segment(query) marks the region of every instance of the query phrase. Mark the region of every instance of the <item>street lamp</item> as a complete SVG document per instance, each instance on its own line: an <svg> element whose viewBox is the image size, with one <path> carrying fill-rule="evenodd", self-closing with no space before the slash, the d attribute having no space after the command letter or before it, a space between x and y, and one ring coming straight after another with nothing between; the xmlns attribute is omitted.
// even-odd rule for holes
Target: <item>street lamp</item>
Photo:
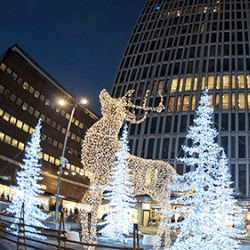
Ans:
<svg viewBox="0 0 250 250"><path fill-rule="evenodd" d="M80 104L86 105L88 102L86 98L81 98L78 103L77 101L74 105L73 103L73 107L71 111L70 119L69 119L63 145L62 154L60 158L60 165L59 170L57 187L56 200L56 223L58 220L59 206L59 202L60 190L61 182L62 170L67 162L67 159L65 158L65 154L67 142L71 125L76 107ZM63 100L59 100L58 104L59 103L60 105L64 105L67 103Z"/></svg>

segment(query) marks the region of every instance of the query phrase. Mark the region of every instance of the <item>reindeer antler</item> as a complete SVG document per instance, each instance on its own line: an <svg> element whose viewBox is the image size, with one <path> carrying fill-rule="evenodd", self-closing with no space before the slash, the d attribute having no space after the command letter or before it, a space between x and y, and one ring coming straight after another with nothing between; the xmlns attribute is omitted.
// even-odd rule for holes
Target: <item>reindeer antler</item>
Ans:
<svg viewBox="0 0 250 250"><path fill-rule="evenodd" d="M141 107L140 105L136 105L132 103L131 99L132 93L133 95L134 90L130 90L126 93L125 98L127 98L127 103L126 107L133 109L142 110L144 111L144 114L142 118L138 120L136 120L136 115L134 111L133 112L127 111L126 114L126 120L134 124L138 124L144 121L149 113L154 112L160 113L165 108L163 104L163 97L161 93L159 93L161 99L159 105L156 107L148 107L146 106L149 94L149 90L147 90L144 96L143 101Z"/></svg>

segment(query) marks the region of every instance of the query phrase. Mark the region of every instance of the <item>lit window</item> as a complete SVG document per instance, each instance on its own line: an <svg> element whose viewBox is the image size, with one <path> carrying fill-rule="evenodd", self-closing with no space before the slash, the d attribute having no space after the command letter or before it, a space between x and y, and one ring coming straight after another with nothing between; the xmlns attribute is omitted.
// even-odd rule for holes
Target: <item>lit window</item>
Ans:
<svg viewBox="0 0 250 250"><path fill-rule="evenodd" d="M176 92L178 83L178 79L173 79L171 85L171 92Z"/></svg>
<svg viewBox="0 0 250 250"><path fill-rule="evenodd" d="M49 155L45 153L44 153L43 157L45 161L49 161Z"/></svg>
<svg viewBox="0 0 250 250"><path fill-rule="evenodd" d="M71 170L74 171L75 171L76 167L75 165L71 165Z"/></svg>
<svg viewBox="0 0 250 250"><path fill-rule="evenodd" d="M160 80L158 86L158 93L162 94L163 93L164 81L162 80Z"/></svg>
<svg viewBox="0 0 250 250"><path fill-rule="evenodd" d="M4 112L1 108L0 111L0 116L2 116Z"/></svg>
<svg viewBox="0 0 250 250"><path fill-rule="evenodd" d="M237 79L238 81L238 88L240 89L244 88L244 75L238 75Z"/></svg>
<svg viewBox="0 0 250 250"><path fill-rule="evenodd" d="M4 136L5 134L1 132L0 133L0 140L3 141L4 140Z"/></svg>
<svg viewBox="0 0 250 250"><path fill-rule="evenodd" d="M248 93L248 108L250 108L250 93Z"/></svg>
<svg viewBox="0 0 250 250"><path fill-rule="evenodd" d="M55 160L55 165L60 166L60 160L58 159Z"/></svg>
<svg viewBox="0 0 250 250"><path fill-rule="evenodd" d="M235 109L236 107L236 94L234 93L232 93L232 109Z"/></svg>
<svg viewBox="0 0 250 250"><path fill-rule="evenodd" d="M24 82L22 87L23 87L24 90L28 90L29 86L30 85L26 82Z"/></svg>
<svg viewBox="0 0 250 250"><path fill-rule="evenodd" d="M46 98L45 105L48 106L50 105L50 101L47 99Z"/></svg>
<svg viewBox="0 0 250 250"><path fill-rule="evenodd" d="M184 96L183 101L183 109L182 107L183 111L187 111L189 108L189 96Z"/></svg>
<svg viewBox="0 0 250 250"><path fill-rule="evenodd" d="M68 162L66 165L67 170L68 169L70 169L70 164Z"/></svg>
<svg viewBox="0 0 250 250"><path fill-rule="evenodd" d="M247 75L247 88L250 88L250 75Z"/></svg>
<svg viewBox="0 0 250 250"><path fill-rule="evenodd" d="M41 151L39 153L38 151L38 155L41 159L43 155L43 153Z"/></svg>
<svg viewBox="0 0 250 250"><path fill-rule="evenodd" d="M69 120L70 118L70 114L68 113L66 113L65 118Z"/></svg>
<svg viewBox="0 0 250 250"><path fill-rule="evenodd" d="M23 122L19 120L18 120L16 124L17 127L21 129L23 124Z"/></svg>
<svg viewBox="0 0 250 250"><path fill-rule="evenodd" d="M169 97L168 110L169 112L173 112L174 110L174 106L175 98L173 97Z"/></svg>
<svg viewBox="0 0 250 250"><path fill-rule="evenodd" d="M17 147L18 143L19 142L15 139L12 139L11 145L14 147Z"/></svg>
<svg viewBox="0 0 250 250"><path fill-rule="evenodd" d="M29 126L28 125L24 123L23 128L24 131L27 132L29 131Z"/></svg>
<svg viewBox="0 0 250 250"><path fill-rule="evenodd" d="M18 149L23 151L25 147L24 143L20 142L19 141L18 148Z"/></svg>
<svg viewBox="0 0 250 250"><path fill-rule="evenodd" d="M185 90L186 91L190 91L191 89L191 83L192 79L193 78L189 77L187 79L186 77Z"/></svg>
<svg viewBox="0 0 250 250"><path fill-rule="evenodd" d="M224 75L223 78L223 89L228 89L229 87L229 75Z"/></svg>
<svg viewBox="0 0 250 250"><path fill-rule="evenodd" d="M64 134L66 133L66 129L64 128L63 127L61 132Z"/></svg>
<svg viewBox="0 0 250 250"><path fill-rule="evenodd" d="M229 105L229 94L225 93L227 94L224 93L222 97L222 108L224 109L228 109Z"/></svg>
<svg viewBox="0 0 250 250"><path fill-rule="evenodd" d="M50 163L54 164L55 158L52 156L50 156L49 161Z"/></svg>
<svg viewBox="0 0 250 250"><path fill-rule="evenodd" d="M195 109L196 102L196 98L193 94L192 99L192 111L196 110Z"/></svg>
<svg viewBox="0 0 250 250"><path fill-rule="evenodd" d="M59 149L62 149L63 145L62 143L59 143L58 146Z"/></svg>
<svg viewBox="0 0 250 250"><path fill-rule="evenodd" d="M220 76L217 76L216 79L216 88L217 90L220 89Z"/></svg>
<svg viewBox="0 0 250 250"><path fill-rule="evenodd" d="M76 138L77 143L78 142L79 143L81 139L80 138L78 135Z"/></svg>
<svg viewBox="0 0 250 250"><path fill-rule="evenodd" d="M239 109L244 109L245 107L245 97L244 93L239 93L238 96L238 105Z"/></svg>
<svg viewBox="0 0 250 250"><path fill-rule="evenodd" d="M83 123L80 122L79 128L80 127L82 130L84 126Z"/></svg>
<svg viewBox="0 0 250 250"><path fill-rule="evenodd" d="M213 90L214 88L214 76L208 76L208 90Z"/></svg>
<svg viewBox="0 0 250 250"><path fill-rule="evenodd" d="M178 96L177 100L177 104L176 111L179 112L180 111L181 103L181 96Z"/></svg>
<svg viewBox="0 0 250 250"><path fill-rule="evenodd" d="M56 128L56 122L54 121L52 121L51 126L54 128Z"/></svg>
<svg viewBox="0 0 250 250"><path fill-rule="evenodd" d="M179 82L179 89L177 89L181 92L183 89L183 83L184 81L182 77Z"/></svg>
<svg viewBox="0 0 250 250"><path fill-rule="evenodd" d="M34 87L30 86L29 89L29 91L32 95L34 92Z"/></svg>
<svg viewBox="0 0 250 250"><path fill-rule="evenodd" d="M22 108L24 111L28 109L28 104L24 102L22 106Z"/></svg>
<svg viewBox="0 0 250 250"><path fill-rule="evenodd" d="M34 94L34 96L35 98L39 98L40 94L40 92L36 90Z"/></svg>
<svg viewBox="0 0 250 250"><path fill-rule="evenodd" d="M6 112L5 111L3 118L5 120L8 122L10 118L10 115Z"/></svg>
<svg viewBox="0 0 250 250"><path fill-rule="evenodd" d="M3 63L1 63L0 68L3 72L4 71L6 70L6 65Z"/></svg>
<svg viewBox="0 0 250 250"><path fill-rule="evenodd" d="M235 89L236 87L236 76L234 75L232 75L232 89Z"/></svg>
<svg viewBox="0 0 250 250"><path fill-rule="evenodd" d="M78 126L79 124L79 120L75 120L75 125Z"/></svg>
<svg viewBox="0 0 250 250"><path fill-rule="evenodd" d="M194 77L194 85L193 90L196 91L198 87L198 77Z"/></svg>
<svg viewBox="0 0 250 250"><path fill-rule="evenodd" d="M34 130L34 128L30 127L29 132L29 134L33 134Z"/></svg>
<svg viewBox="0 0 250 250"><path fill-rule="evenodd" d="M220 95L218 94L216 94L215 99L215 108L218 109L220 104Z"/></svg>
<svg viewBox="0 0 250 250"><path fill-rule="evenodd" d="M73 132L71 138L73 140L77 139L76 138L76 136Z"/></svg>
<svg viewBox="0 0 250 250"><path fill-rule="evenodd" d="M204 90L206 85L206 77L204 75L202 78L202 90Z"/></svg>

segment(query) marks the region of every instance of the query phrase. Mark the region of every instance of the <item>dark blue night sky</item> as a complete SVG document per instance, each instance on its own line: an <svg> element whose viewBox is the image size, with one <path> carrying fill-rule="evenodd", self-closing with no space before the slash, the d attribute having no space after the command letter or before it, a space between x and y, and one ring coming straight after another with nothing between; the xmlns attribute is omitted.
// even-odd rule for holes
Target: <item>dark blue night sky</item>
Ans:
<svg viewBox="0 0 250 250"><path fill-rule="evenodd" d="M77 97L83 95L88 97L90 102L89 107L98 114L99 112L99 102L98 97L100 90L104 88L110 91L116 70L124 49L137 20L139 14L144 4L144 0L45 0L0 0L0 32L1 36L0 45L0 55L9 47L15 43L19 44L37 63Z"/></svg>

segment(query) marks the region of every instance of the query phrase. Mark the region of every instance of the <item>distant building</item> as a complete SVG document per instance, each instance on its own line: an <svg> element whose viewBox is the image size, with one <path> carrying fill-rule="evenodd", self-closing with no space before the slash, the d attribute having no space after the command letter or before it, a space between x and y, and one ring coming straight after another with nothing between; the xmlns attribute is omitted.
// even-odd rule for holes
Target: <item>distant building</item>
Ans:
<svg viewBox="0 0 250 250"><path fill-rule="evenodd" d="M130 126L130 137L131 153L145 158L166 160L175 166L178 173L182 174L191 170L189 166L177 162L176 158L184 156L181 145L190 143L186 138L186 133L189 125L193 122L195 111L204 88L207 87L212 98L212 104L215 109L214 121L219 133L217 139L218 143L223 146L229 159L233 181L236 189L244 197L250 197L250 59L250 2L246 0L230 0L226 1L218 0L147 0L125 50L112 89L112 96L117 97L123 96L128 89L135 89L134 102L139 105L146 90L150 90L150 96L149 105L156 106L159 102L159 92L163 93L166 110L159 114L154 114L142 124Z"/></svg>
<svg viewBox="0 0 250 250"><path fill-rule="evenodd" d="M57 103L59 99L63 99L72 104L76 101L69 91L68 91L39 66L32 58L17 45L15 45L7 49L0 59L0 183L10 184L15 182L15 176L24 155L24 151L27 143L39 118L42 118L42 139L41 143L42 149L42 175L44 179L41 183L45 192L52 195L56 194L58 172L64 139L72 108L71 104L60 107ZM62 175L61 190L60 194L69 200L80 201L89 184L88 178L84 174L81 163L81 142L84 137L86 131L92 124L98 120L98 116L91 111L86 107L77 106L71 127L65 155L68 161Z"/></svg>

